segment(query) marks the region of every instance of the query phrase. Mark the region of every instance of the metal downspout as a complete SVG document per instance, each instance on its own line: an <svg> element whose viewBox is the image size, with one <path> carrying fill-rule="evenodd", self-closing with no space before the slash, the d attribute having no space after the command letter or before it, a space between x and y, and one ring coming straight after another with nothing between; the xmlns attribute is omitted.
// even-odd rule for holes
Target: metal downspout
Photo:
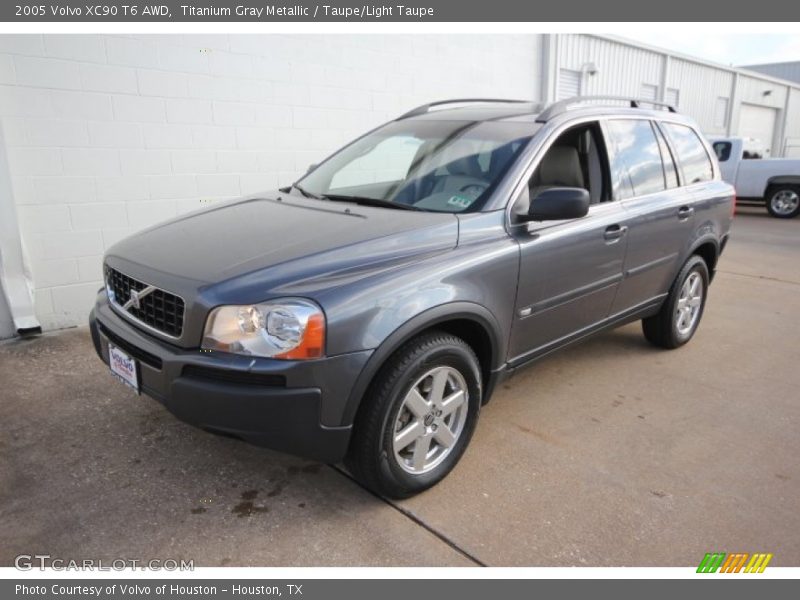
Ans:
<svg viewBox="0 0 800 600"><path fill-rule="evenodd" d="M11 316L15 332L19 335L31 335L41 333L41 326L35 315L33 295L33 280L25 256L16 211L4 134L1 121L0 124L0 287Z"/></svg>

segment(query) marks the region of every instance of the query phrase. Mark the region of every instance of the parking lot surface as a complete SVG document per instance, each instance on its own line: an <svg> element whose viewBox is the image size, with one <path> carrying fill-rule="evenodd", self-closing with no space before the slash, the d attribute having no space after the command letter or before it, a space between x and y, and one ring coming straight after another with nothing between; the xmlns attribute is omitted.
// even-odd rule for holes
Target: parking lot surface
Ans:
<svg viewBox="0 0 800 600"><path fill-rule="evenodd" d="M436 488L405 502L387 502L363 490L338 467L316 464L197 430L174 419L157 401L135 395L113 379L95 355L86 327L0 344L0 563L10 567L18 554L45 554L64 559L194 559L196 566L460 566L693 566L709 551L774 553L773 566L800 566L800 353L800 219L780 221L755 208L739 210L729 246L722 258L700 329L690 344L674 352L655 349L645 342L638 323L601 335L541 361L502 385L482 414L475 437L457 469Z"/></svg>

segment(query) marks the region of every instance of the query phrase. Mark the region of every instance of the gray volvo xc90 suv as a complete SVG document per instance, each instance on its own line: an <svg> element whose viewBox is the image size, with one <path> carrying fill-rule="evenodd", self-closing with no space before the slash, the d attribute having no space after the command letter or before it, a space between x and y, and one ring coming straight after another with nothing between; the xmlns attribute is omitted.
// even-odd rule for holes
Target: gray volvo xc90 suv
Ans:
<svg viewBox="0 0 800 600"><path fill-rule="evenodd" d="M404 498L432 486L455 466L470 440L481 409L499 381L543 355L606 328L641 319L645 337L656 345L674 349L691 339L703 313L708 287L732 224L734 189L721 180L714 155L692 121L669 108L648 110L637 100L577 98L546 106L517 101L463 100L424 105L364 135L321 163L290 187L214 205L137 233L112 247L104 258L106 283L89 318L96 351L122 381L163 403L176 417L206 429L324 462L343 461L360 481L381 494Z"/></svg>

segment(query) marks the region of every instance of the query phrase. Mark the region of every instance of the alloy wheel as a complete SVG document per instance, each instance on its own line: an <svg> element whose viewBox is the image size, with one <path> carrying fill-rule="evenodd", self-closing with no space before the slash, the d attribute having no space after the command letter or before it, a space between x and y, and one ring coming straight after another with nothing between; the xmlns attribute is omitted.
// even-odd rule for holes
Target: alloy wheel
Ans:
<svg viewBox="0 0 800 600"><path fill-rule="evenodd" d="M676 312L675 316L676 328L679 335L684 336L690 334L698 321L703 300L704 289L702 276L696 271L692 271L683 284L677 304Z"/></svg>
<svg viewBox="0 0 800 600"><path fill-rule="evenodd" d="M777 192L773 195L770 201L771 207L776 214L783 215L790 215L796 210L800 204L800 196L794 191L789 189L785 189Z"/></svg>
<svg viewBox="0 0 800 600"><path fill-rule="evenodd" d="M437 467L450 454L464 429L469 405L467 384L461 373L450 366L439 366L428 371L413 384L405 396L392 429L392 443L396 462L405 471L415 475L426 473Z"/></svg>

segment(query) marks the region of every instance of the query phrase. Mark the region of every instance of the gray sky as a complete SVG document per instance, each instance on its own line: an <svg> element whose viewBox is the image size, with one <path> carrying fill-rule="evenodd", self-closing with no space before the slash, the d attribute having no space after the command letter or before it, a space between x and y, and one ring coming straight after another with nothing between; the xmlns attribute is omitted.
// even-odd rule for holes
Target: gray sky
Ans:
<svg viewBox="0 0 800 600"><path fill-rule="evenodd" d="M622 36L636 41L699 57L711 61L728 65L738 65L793 61L800 61L800 35L782 34L706 34L700 35L696 32L677 33L673 31L661 33L644 33L640 35L627 33Z"/></svg>

